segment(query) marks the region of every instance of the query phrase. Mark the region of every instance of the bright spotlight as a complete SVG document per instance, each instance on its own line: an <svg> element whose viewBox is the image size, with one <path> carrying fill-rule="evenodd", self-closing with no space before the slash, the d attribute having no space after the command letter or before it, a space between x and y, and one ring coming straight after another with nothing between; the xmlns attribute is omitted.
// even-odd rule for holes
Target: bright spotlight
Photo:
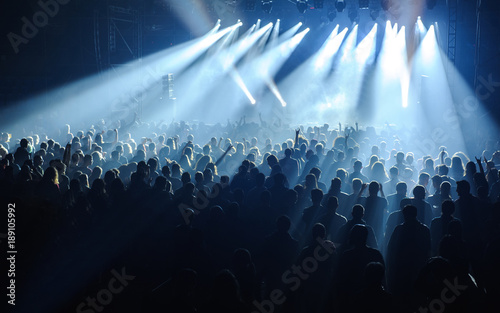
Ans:
<svg viewBox="0 0 500 313"><path fill-rule="evenodd" d="M255 105L256 104L256 100L255 99L250 92L243 80L238 72L234 67L229 73L236 83L241 89L248 99L252 105Z"/></svg>
<svg viewBox="0 0 500 313"><path fill-rule="evenodd" d="M424 36L426 31L426 29L421 19L419 19L417 21L417 25L418 31L419 31L421 36Z"/></svg>
<svg viewBox="0 0 500 313"><path fill-rule="evenodd" d="M301 14L305 13L305 10L306 12L308 6L306 1L304 0L297 0L297 5L296 3L297 9Z"/></svg>
<svg viewBox="0 0 500 313"><path fill-rule="evenodd" d="M335 6L336 8L339 13L343 12L344 8L345 10L346 5L345 0L336 0Z"/></svg>
<svg viewBox="0 0 500 313"><path fill-rule="evenodd" d="M270 12L271 14L273 4L272 0L262 0L262 2L261 7L264 12L269 14Z"/></svg>
<svg viewBox="0 0 500 313"><path fill-rule="evenodd" d="M421 45L421 49L422 59L428 64L429 64L434 60L436 53L437 48L436 45L436 41L434 25L431 25L428 30L427 33L422 41Z"/></svg>

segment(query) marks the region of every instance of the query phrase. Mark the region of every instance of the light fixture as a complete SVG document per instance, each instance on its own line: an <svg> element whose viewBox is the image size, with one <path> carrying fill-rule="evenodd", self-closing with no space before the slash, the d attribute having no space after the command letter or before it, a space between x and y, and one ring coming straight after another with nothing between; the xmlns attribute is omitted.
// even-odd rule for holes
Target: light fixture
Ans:
<svg viewBox="0 0 500 313"><path fill-rule="evenodd" d="M308 4L307 6L307 1L305 0L297 0L296 7L297 5L297 9L302 15L307 10Z"/></svg>
<svg viewBox="0 0 500 313"><path fill-rule="evenodd" d="M272 4L273 6L272 0L262 0L262 2L261 6L263 11L267 13L271 13L272 9Z"/></svg>
<svg viewBox="0 0 500 313"><path fill-rule="evenodd" d="M345 0L336 0L335 6L336 8L339 13L343 12L344 8L345 10L346 5Z"/></svg>

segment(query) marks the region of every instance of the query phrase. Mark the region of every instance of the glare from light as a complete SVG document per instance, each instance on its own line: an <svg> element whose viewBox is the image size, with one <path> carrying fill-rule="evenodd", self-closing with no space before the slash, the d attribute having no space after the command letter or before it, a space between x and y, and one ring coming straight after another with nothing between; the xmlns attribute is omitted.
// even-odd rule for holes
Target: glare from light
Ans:
<svg viewBox="0 0 500 313"><path fill-rule="evenodd" d="M354 49L356 45L357 38L358 32L358 25L355 25L354 27L349 34L342 47L342 53L341 62L345 62L352 56L352 52Z"/></svg>
<svg viewBox="0 0 500 313"><path fill-rule="evenodd" d="M329 37L325 42L319 52L314 65L315 69L318 71L322 69L326 70L330 68L333 57L338 52L341 45L347 33L348 29L344 28L340 34L337 34L340 25L337 25L334 30ZM328 63L327 65L327 61L331 61Z"/></svg>
<svg viewBox="0 0 500 313"><path fill-rule="evenodd" d="M431 25L428 30L427 33L421 43L422 57L424 61L424 62L428 62L430 63L435 57L437 49L435 32L434 29L434 25Z"/></svg>
<svg viewBox="0 0 500 313"><path fill-rule="evenodd" d="M302 24L301 21L283 33L278 37L277 42L273 43L268 48L268 50L272 49L277 46L281 45L283 42L287 41L295 35L300 28Z"/></svg>
<svg viewBox="0 0 500 313"><path fill-rule="evenodd" d="M252 105L254 105L256 104L256 100L255 99L252 95L248 89L241 76L235 68L232 68L229 72L231 76L244 93Z"/></svg>
<svg viewBox="0 0 500 313"><path fill-rule="evenodd" d="M426 33L427 29L426 28L421 20L422 19L418 19L417 23L417 27L419 31L421 36L422 36Z"/></svg>
<svg viewBox="0 0 500 313"><path fill-rule="evenodd" d="M282 107L286 107L287 105L287 104L283 98L281 93L280 93L278 88L276 84L272 78L270 78L266 80L266 84L270 90L276 98L280 103Z"/></svg>
<svg viewBox="0 0 500 313"><path fill-rule="evenodd" d="M377 33L378 25L379 24L375 24L365 38L361 41L356 49L356 59L358 63L363 64L371 64L375 58L376 46L375 48L376 42L375 38Z"/></svg>

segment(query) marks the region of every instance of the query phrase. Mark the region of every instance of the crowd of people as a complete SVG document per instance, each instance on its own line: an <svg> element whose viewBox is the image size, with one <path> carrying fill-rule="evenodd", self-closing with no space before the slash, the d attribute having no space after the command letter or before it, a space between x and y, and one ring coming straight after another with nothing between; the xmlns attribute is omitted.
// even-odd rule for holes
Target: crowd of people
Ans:
<svg viewBox="0 0 500 313"><path fill-rule="evenodd" d="M169 124L148 124L136 121L128 125L99 123L74 132L68 125L55 134L33 133L16 137L3 132L0 137L0 189L7 203L15 203L16 211L18 306L40 312L309 312L495 312L496 296L500 294L500 182L498 174L500 163L500 146L498 141L485 138L483 154L475 156L441 147L435 151L411 151L411 144L387 129L353 127L301 126L295 129L277 122L247 123L244 117L239 122L211 125L200 123L173 122ZM117 279L124 285L115 289Z"/></svg>

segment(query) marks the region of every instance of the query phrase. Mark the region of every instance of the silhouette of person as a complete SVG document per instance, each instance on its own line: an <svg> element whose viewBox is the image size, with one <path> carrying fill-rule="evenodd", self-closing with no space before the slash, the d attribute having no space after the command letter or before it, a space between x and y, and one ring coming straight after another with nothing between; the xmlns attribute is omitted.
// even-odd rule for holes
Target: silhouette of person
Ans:
<svg viewBox="0 0 500 313"><path fill-rule="evenodd" d="M417 220L417 208L413 205L406 205L403 209L404 223L396 227L389 241L387 253L388 285L389 291L397 296L408 297L413 293L413 287L417 277L418 273L425 264L430 255L431 249L431 241L429 228Z"/></svg>
<svg viewBox="0 0 500 313"><path fill-rule="evenodd" d="M281 166L283 174L287 177L287 179L291 186L292 186L297 182L299 171L299 163L296 159L292 158L292 149L289 148L285 149L284 154L285 155L283 159L279 160L279 165Z"/></svg>
<svg viewBox="0 0 500 313"><path fill-rule="evenodd" d="M364 271L364 280L365 284L362 290L354 296L353 307L352 313L386 313L397 312L395 307L394 298L390 293L386 291L384 286L385 282L385 268L383 264L379 262L369 262Z"/></svg>
<svg viewBox="0 0 500 313"><path fill-rule="evenodd" d="M407 184L404 182L399 182L396 186L396 193L388 195L387 197L388 205L388 213L390 214L400 209L400 204L402 199L406 198L407 194Z"/></svg>
<svg viewBox="0 0 500 313"><path fill-rule="evenodd" d="M437 217L433 219L430 226L432 255L437 256L439 244L441 240L448 232L449 225L451 221L458 220L452 215L455 211L455 204L451 200L447 200L442 203L441 208L441 212L442 210L441 216Z"/></svg>
<svg viewBox="0 0 500 313"><path fill-rule="evenodd" d="M269 292L277 288L283 288L284 283L282 279L283 273L291 267L295 262L299 252L298 249L299 248L298 243L289 233L291 222L287 216L280 216L276 221L276 231L264 239L261 250L260 260L261 274L266 285L266 290Z"/></svg>
<svg viewBox="0 0 500 313"><path fill-rule="evenodd" d="M356 225L365 225L368 232L367 245L373 248L378 248L377 239L373 230L371 226L367 225L365 220L363 218L365 211L364 207L359 204L353 206L351 213L352 219L348 220L347 223L341 226L334 241L336 243L340 243L341 245L338 250L345 250L349 248L349 235L352 228Z"/></svg>
<svg viewBox="0 0 500 313"><path fill-rule="evenodd" d="M365 213L365 217L366 223L372 227L374 231L377 238L383 238L383 220L387 213L387 208L388 204L386 199L383 196L383 192L381 186L378 182L372 181L368 187L369 196L365 199L364 203ZM380 190L382 197L377 195ZM366 185L363 186L366 188Z"/></svg>
<svg viewBox="0 0 500 313"><path fill-rule="evenodd" d="M417 207L417 213L418 211L417 219L429 227L432 219L434 216L430 204L425 201L425 188L422 186L416 186L413 190L414 197L412 199L412 204Z"/></svg>
<svg viewBox="0 0 500 313"><path fill-rule="evenodd" d="M338 280L337 290L340 309L341 312L348 312L352 310L352 306L355 298L355 295L362 291L365 285L363 276L367 265L372 262L385 263L381 254L378 250L367 246L368 230L365 225L357 224L351 228L349 235L349 241L352 247L341 254L337 270Z"/></svg>
<svg viewBox="0 0 500 313"><path fill-rule="evenodd" d="M296 266L302 269L304 276L297 294L300 300L298 301L299 305L298 312L323 312L328 296L324 291L328 289L333 275L335 257L335 246L331 241L326 239L326 230L324 225L320 223L316 223L312 228L312 237L309 244L302 250L296 262Z"/></svg>
<svg viewBox="0 0 500 313"><path fill-rule="evenodd" d="M319 221L326 229L327 238L332 241L337 238L337 234L339 230L343 225L347 223L347 218L337 213L337 209L339 205L337 197L331 195L328 199L325 210L321 216L320 215Z"/></svg>

